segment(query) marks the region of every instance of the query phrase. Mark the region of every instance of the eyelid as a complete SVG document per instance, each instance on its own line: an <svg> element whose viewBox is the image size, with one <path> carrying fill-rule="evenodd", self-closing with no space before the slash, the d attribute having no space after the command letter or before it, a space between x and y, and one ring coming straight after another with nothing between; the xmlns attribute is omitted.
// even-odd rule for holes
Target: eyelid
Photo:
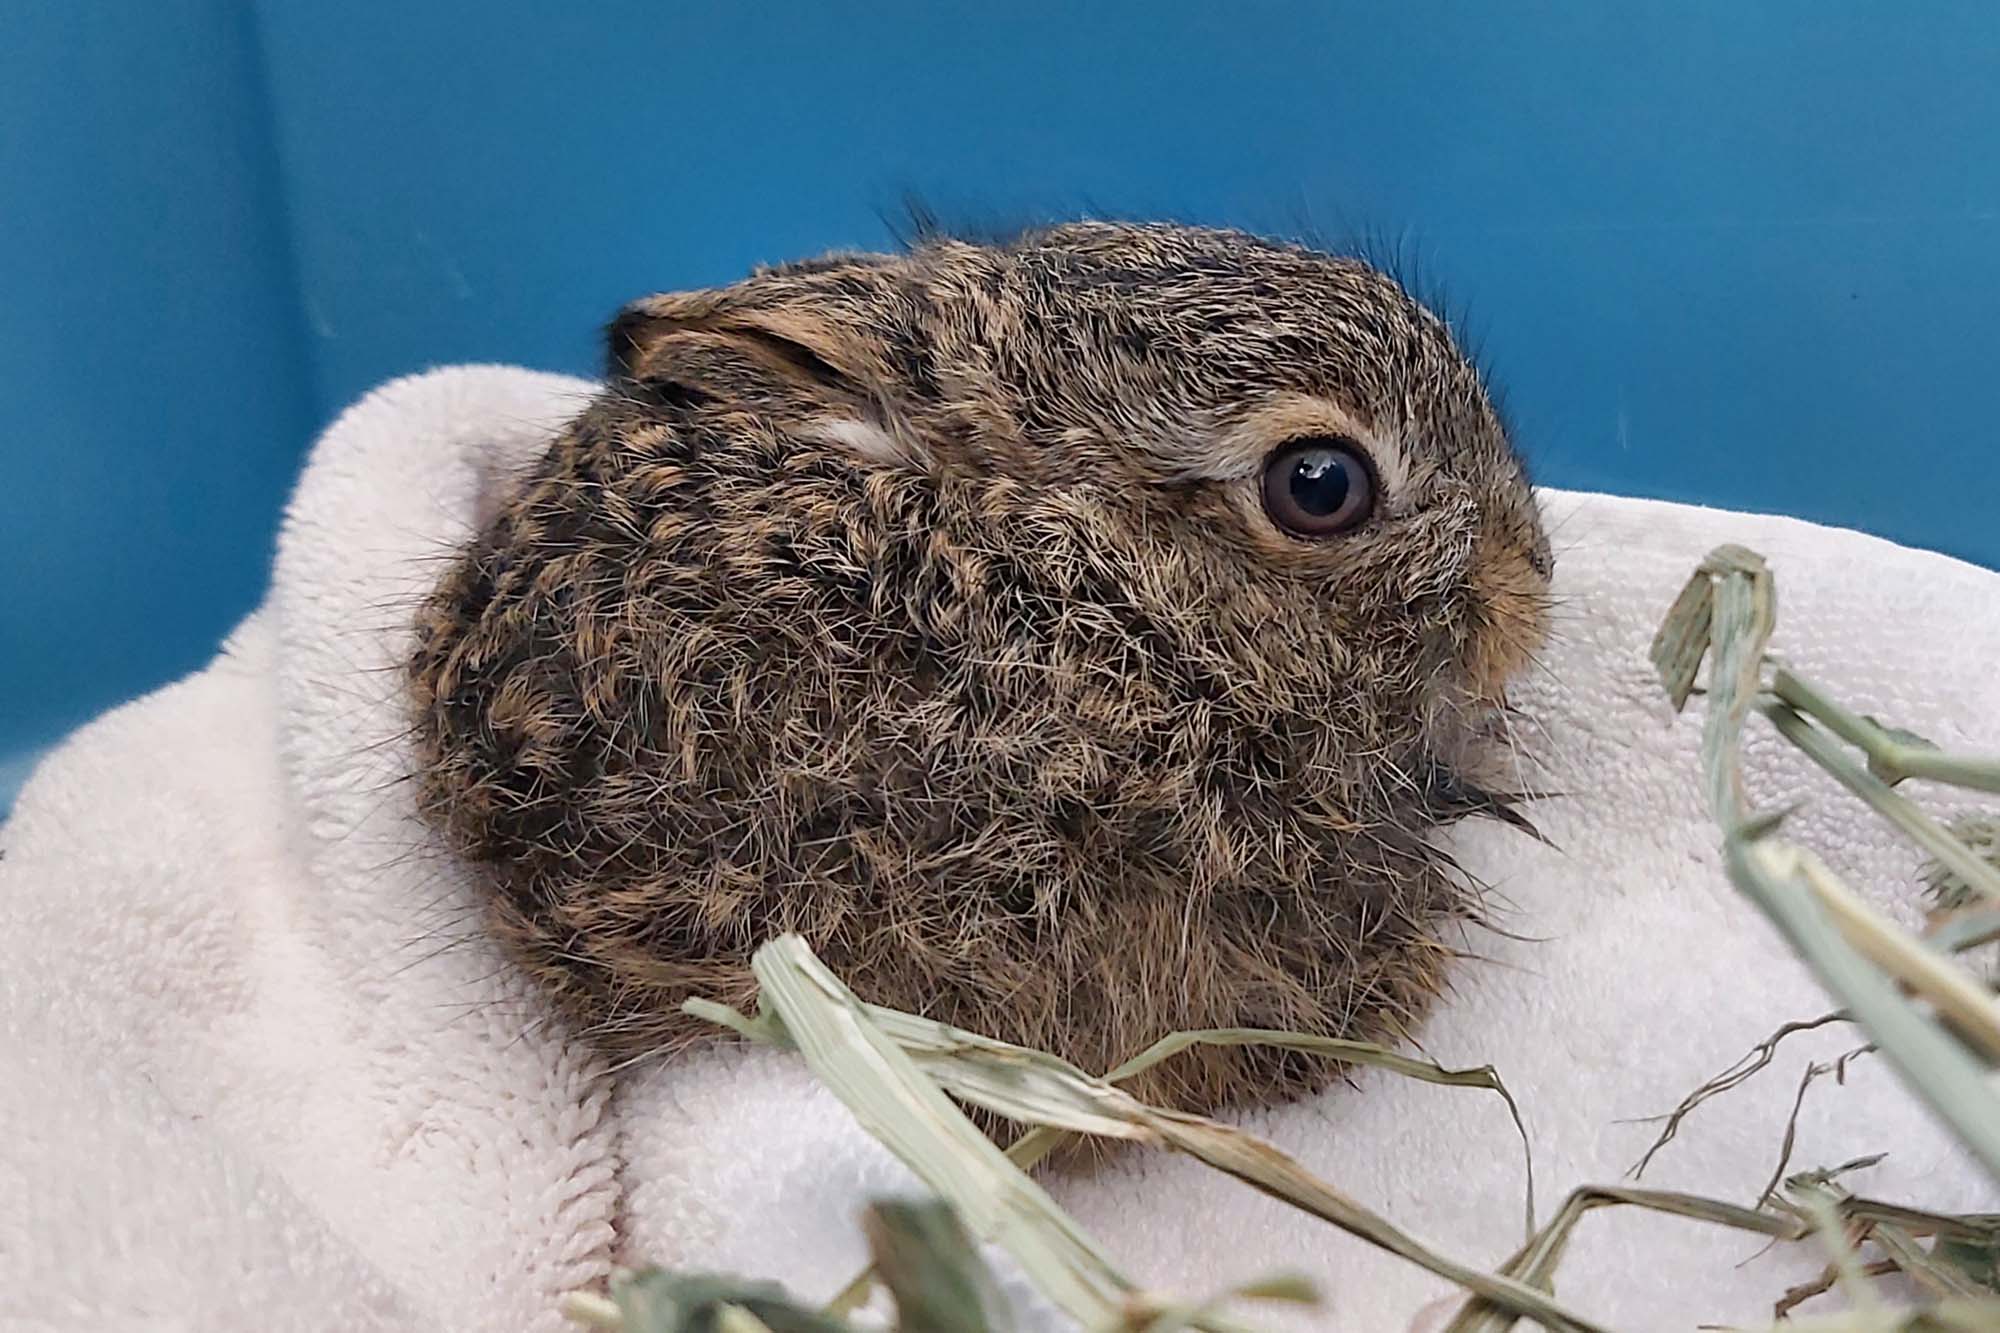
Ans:
<svg viewBox="0 0 2000 1333"><path fill-rule="evenodd" d="M1223 430L1187 444L1182 466L1174 471L1175 478L1196 482L1255 484L1272 452L1290 441L1311 436L1339 437L1353 441L1365 458L1376 482L1378 511L1390 515L1400 510L1408 491L1410 466L1400 439L1378 432L1369 421L1327 397L1288 393L1263 402Z"/></svg>

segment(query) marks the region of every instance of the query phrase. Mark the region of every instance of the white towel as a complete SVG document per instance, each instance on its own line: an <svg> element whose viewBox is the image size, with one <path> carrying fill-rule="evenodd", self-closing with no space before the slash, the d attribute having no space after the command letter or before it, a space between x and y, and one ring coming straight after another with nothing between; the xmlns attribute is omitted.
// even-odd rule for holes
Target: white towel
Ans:
<svg viewBox="0 0 2000 1333"><path fill-rule="evenodd" d="M290 507L269 596L203 672L100 718L43 761L0 837L0 1311L8 1327L562 1329L558 1298L636 1262L735 1269L826 1297L862 1263L855 1211L870 1193L915 1187L789 1056L731 1048L613 1074L546 1019L537 997L480 934L474 890L412 816L398 685L409 607L443 559L593 385L509 368L459 366L391 383L346 412L317 446ZM1545 1212L1573 1185L1619 1180L1655 1131L1631 1119L1662 1112L1777 1026L1834 1007L1724 877L1697 787L1696 718L1670 719L1644 654L1655 624L1696 560L1725 539L1764 551L1779 578L1781 652L1854 704L1956 747L2000 741L2000 575L1856 534L1792 521L1601 496L1547 494L1558 553L1559 638L1522 698L1564 796L1535 811L1557 851L1498 827L1467 827L1452 839L1460 857L1504 896L1512 938L1485 937L1421 1037L1444 1064L1493 1063L1524 1104ZM1134 1278L1192 1296L1281 1268L1318 1277L1331 1301L1321 1326L1373 1332L1435 1317L1446 1285L1183 1160L1138 1156L1101 1177L1056 1192ZM1521 1157L1505 1113L1493 1097L1366 1074L1355 1087L1248 1120L1350 1193L1453 1256L1490 1266L1521 1240ZM1618 1211L1587 1220L1561 1274L1562 1298L1621 1330L1754 1321L1822 1259L1810 1246L1758 1251L1754 1237ZM1949 1209L2000 1206L1995 1190L1877 1060L1806 1097L1795 1168L1889 1152L1855 1184L1867 1193ZM1799 1037L1763 1076L1694 1115L1646 1181L1748 1202L1772 1167L1803 1065L1861 1041L1841 1027ZM1907 920L1915 918L1917 858L1840 790L1760 730L1752 750L1758 796L1809 802L1790 829Z"/></svg>

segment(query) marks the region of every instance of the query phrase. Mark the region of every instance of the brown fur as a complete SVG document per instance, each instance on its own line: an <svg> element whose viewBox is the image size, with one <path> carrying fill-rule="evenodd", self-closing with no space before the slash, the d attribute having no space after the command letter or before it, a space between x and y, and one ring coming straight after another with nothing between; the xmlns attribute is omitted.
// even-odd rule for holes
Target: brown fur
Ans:
<svg viewBox="0 0 2000 1333"><path fill-rule="evenodd" d="M796 930L865 998L1052 1051L1099 1072L1170 1030L1247 1024L1380 1039L1402 1033L1444 983L1445 930L1475 910L1471 890L1427 836L1464 813L1507 813L1468 776L1483 722L1543 636L1550 557L1525 477L1479 380L1440 321L1367 265L1217 230L1089 223L1060 226L995 246L929 239L904 256L841 256L764 271L733 287L638 301L614 322L609 386L561 436L426 604L411 665L424 809L459 853L487 865L497 932L563 1012L616 1053L676 1050L712 1033L677 1008L690 994L750 1003L749 953L772 934ZM1381 479L1378 511L1354 533L1310 543L1276 529L1257 500L1261 459L1288 439L1332 430L1360 440ZM1317 1088L1335 1072L1327 1063L1247 1049L1184 1054L1135 1087L1144 1096L1199 1111Z"/></svg>

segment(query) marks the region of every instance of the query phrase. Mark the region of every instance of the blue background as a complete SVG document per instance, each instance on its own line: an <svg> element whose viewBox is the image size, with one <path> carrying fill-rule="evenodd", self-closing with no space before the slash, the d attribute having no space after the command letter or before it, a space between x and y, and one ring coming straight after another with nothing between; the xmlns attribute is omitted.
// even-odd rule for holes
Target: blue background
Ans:
<svg viewBox="0 0 2000 1333"><path fill-rule="evenodd" d="M0 490L0 796L29 756L96 711L196 667L260 592L277 517L304 450L329 415L378 380L438 363L480 358L591 372L598 326L619 303L650 290L729 281L753 264L844 245L882 245L904 193L920 192L947 219L1026 221L1097 209L1372 240L1403 255L1465 324L1506 393L1532 462L1549 483L1790 511L1997 564L1991 329L2000 287L2000 10L1985 2L1523 3L576 4L155 0L74 4L20 0L0 9Z"/></svg>

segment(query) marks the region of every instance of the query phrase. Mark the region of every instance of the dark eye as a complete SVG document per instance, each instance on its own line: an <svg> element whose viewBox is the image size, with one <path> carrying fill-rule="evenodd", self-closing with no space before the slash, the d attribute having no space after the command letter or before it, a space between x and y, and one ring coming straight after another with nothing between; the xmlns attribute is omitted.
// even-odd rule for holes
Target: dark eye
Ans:
<svg viewBox="0 0 2000 1333"><path fill-rule="evenodd" d="M1349 531L1367 519L1375 506L1374 476L1358 444L1338 437L1298 439L1279 448L1267 460L1262 484L1263 502L1272 521L1289 533L1304 538L1322 538Z"/></svg>

